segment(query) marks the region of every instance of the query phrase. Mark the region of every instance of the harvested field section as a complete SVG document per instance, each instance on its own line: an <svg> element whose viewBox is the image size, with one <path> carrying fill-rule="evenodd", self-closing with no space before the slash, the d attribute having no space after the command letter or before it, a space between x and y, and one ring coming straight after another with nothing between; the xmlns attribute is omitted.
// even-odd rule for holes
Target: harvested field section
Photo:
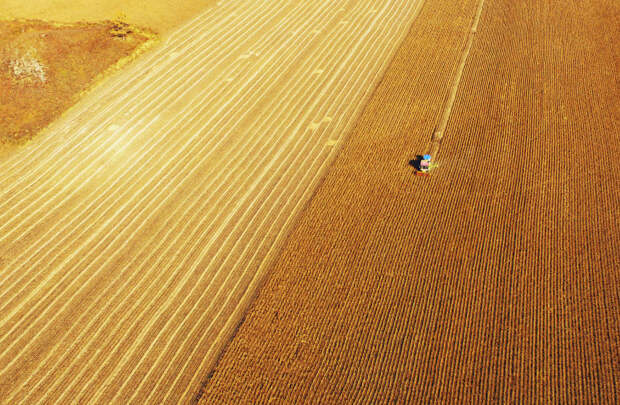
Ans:
<svg viewBox="0 0 620 405"><path fill-rule="evenodd" d="M356 119L408 31L421 3L404 0L330 0L318 2L291 0L230 0L206 11L169 36L161 45L84 97L81 102L50 126L45 135L0 163L0 403L174 403L192 400L242 314L264 267L335 154L340 137Z"/></svg>
<svg viewBox="0 0 620 405"><path fill-rule="evenodd" d="M427 149L454 71L478 1L451 3L429 0L330 172L309 205L243 323L204 388L203 403L228 402L306 401L323 403L396 401L478 403L484 401L617 403L620 386L620 198L620 163L618 66L619 4L611 0L551 2L486 1L438 158L439 168L427 178L414 177L406 161ZM445 33L442 42L430 41L438 30Z"/></svg>

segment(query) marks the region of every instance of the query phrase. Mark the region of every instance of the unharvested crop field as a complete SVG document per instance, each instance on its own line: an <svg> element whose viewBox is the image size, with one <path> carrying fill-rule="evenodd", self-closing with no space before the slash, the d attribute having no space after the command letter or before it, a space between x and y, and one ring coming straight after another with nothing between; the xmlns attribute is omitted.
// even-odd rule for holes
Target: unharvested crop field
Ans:
<svg viewBox="0 0 620 405"><path fill-rule="evenodd" d="M264 403L429 402L468 403L495 402L619 403L620 380L620 170L619 3L612 0L575 1L429 0L328 174L296 226L245 319L203 389L202 403ZM439 168L428 177L415 177L407 161L431 148L431 136L441 116L479 4L483 9L438 155Z"/></svg>
<svg viewBox="0 0 620 405"><path fill-rule="evenodd" d="M56 25L40 21L0 21L0 143L15 143L31 137L59 116L78 99L79 95L89 87L95 79L120 61L132 54L149 39L149 36L135 31L132 27L110 22L66 25Z"/></svg>

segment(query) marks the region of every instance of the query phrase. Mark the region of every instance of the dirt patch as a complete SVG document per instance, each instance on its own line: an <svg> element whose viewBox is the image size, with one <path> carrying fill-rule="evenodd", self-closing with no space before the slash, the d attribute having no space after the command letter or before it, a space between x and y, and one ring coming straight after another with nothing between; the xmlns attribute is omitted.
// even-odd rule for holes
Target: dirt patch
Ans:
<svg viewBox="0 0 620 405"><path fill-rule="evenodd" d="M68 25L61 25L38 21L1 21L0 26L0 118L0 142L6 145L27 140L59 116L76 101L80 94L93 84L96 78L112 67L119 65L154 36L153 34L130 26L122 22L84 23Z"/></svg>
<svg viewBox="0 0 620 405"><path fill-rule="evenodd" d="M27 1L19 0L3 0L0 9L0 19L34 19L72 23L77 21L96 22L121 18L132 25L148 27L160 34L164 34L205 9L215 4L215 0L185 0L181 2L166 0L31 0Z"/></svg>

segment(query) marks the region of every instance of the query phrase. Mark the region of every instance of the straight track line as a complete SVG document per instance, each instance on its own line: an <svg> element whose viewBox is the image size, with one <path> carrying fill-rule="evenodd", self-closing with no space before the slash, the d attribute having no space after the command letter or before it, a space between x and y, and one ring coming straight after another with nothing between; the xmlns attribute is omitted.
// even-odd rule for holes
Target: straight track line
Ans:
<svg viewBox="0 0 620 405"><path fill-rule="evenodd" d="M438 125L433 134L430 150L431 150L431 155L435 161L437 160L442 139L450 117L456 98L465 66L472 46L484 5L484 0L480 0L472 25L468 35L468 39L455 75L454 81L451 87L450 93L443 108L443 112Z"/></svg>

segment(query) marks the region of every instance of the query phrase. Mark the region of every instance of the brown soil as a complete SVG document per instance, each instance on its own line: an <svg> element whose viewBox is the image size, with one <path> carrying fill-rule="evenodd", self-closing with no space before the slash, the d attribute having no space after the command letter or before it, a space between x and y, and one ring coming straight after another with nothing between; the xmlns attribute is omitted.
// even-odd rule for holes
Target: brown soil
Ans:
<svg viewBox="0 0 620 405"><path fill-rule="evenodd" d="M330 172L306 210L242 325L205 385L201 403L309 402L314 403L452 402L456 403L505 402L617 403L620 390L620 204L620 137L618 41L620 34L618 3L611 0L545 2L486 1L439 153L439 168L429 177L415 177L407 160L427 151L464 48L478 0L449 2L429 0Z"/></svg>
<svg viewBox="0 0 620 405"><path fill-rule="evenodd" d="M0 20L25 19L55 21L66 23L83 22L91 22L96 23L101 21L121 19L133 25L147 27L161 35L165 34L206 9L215 5L216 0L186 0L180 1L160 0L20 0L2 0L2 7L0 7Z"/></svg>
<svg viewBox="0 0 620 405"><path fill-rule="evenodd" d="M0 26L0 118L0 142L12 143L29 138L50 123L75 102L80 93L87 89L97 77L124 58L132 54L138 47L149 39L150 34L139 32L124 23L107 22L98 24L55 25L39 21L1 21Z"/></svg>

